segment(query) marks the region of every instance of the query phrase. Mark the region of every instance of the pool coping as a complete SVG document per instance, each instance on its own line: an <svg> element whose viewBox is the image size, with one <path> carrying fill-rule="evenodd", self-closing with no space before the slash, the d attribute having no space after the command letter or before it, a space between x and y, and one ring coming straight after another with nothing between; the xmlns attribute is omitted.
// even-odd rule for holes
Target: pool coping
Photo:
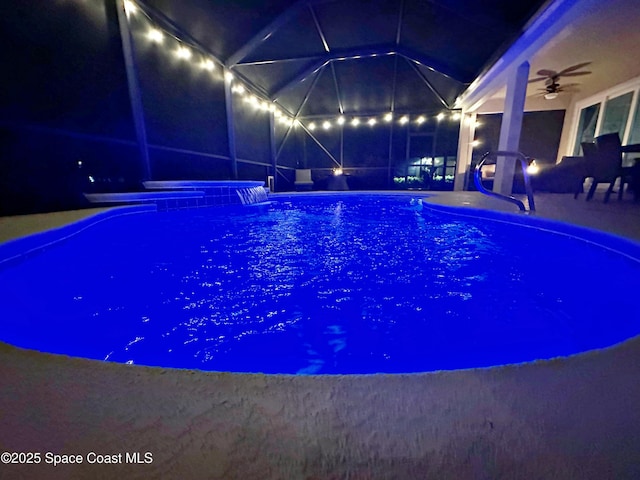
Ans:
<svg viewBox="0 0 640 480"><path fill-rule="evenodd" d="M154 204L143 204L114 207L90 214L85 217L65 224L11 239L0 244L0 266L26 258L39 252L57 243L73 236L97 224L118 216L129 215L152 212L156 212L158 207Z"/></svg>

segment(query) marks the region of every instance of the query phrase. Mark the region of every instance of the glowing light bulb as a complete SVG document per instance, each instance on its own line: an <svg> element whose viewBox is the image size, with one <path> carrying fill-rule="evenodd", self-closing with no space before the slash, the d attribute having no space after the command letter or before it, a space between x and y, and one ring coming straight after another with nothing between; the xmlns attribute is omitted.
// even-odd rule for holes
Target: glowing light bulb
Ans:
<svg viewBox="0 0 640 480"><path fill-rule="evenodd" d="M342 116L341 116L337 118L336 123L339 125L344 125L345 123L345 118Z"/></svg>
<svg viewBox="0 0 640 480"><path fill-rule="evenodd" d="M419 125L425 122L426 120L426 118L425 117L421 115L416 119L416 123Z"/></svg>
<svg viewBox="0 0 640 480"><path fill-rule="evenodd" d="M399 119L399 123L402 125L404 125L409 122L409 118L406 114Z"/></svg>
<svg viewBox="0 0 640 480"><path fill-rule="evenodd" d="M246 91L244 86L240 84L237 84L232 87L232 92L237 93L241 95L245 93L245 91Z"/></svg>
<svg viewBox="0 0 640 480"><path fill-rule="evenodd" d="M535 160L532 160L530 164L528 165L526 170L529 175L535 175L540 172L540 168L537 164Z"/></svg>
<svg viewBox="0 0 640 480"><path fill-rule="evenodd" d="M147 32L147 37L151 42L156 43L162 43L164 39L164 35L163 34L160 30L153 28Z"/></svg>
<svg viewBox="0 0 640 480"><path fill-rule="evenodd" d="M126 11L127 16L134 14L136 14L138 10L137 6L131 1L129 0L125 0L124 3L125 13Z"/></svg>
<svg viewBox="0 0 640 480"><path fill-rule="evenodd" d="M456 121L461 119L461 114L457 112L452 115L452 120Z"/></svg>
<svg viewBox="0 0 640 480"><path fill-rule="evenodd" d="M333 170L333 174L336 176L343 175L343 169L341 168L336 168Z"/></svg>
<svg viewBox="0 0 640 480"><path fill-rule="evenodd" d="M384 116L384 120L387 122L391 122L393 119L393 113L389 112Z"/></svg>
<svg viewBox="0 0 640 480"><path fill-rule="evenodd" d="M181 46L176 50L175 55L180 59L187 60L191 58L192 57L192 53L190 49L187 47Z"/></svg>
<svg viewBox="0 0 640 480"><path fill-rule="evenodd" d="M325 130L329 130L331 127L331 123L328 121L324 121L322 125L323 129Z"/></svg>
<svg viewBox="0 0 640 480"><path fill-rule="evenodd" d="M476 147L480 145L482 143L478 140L475 140L471 142L471 145L474 147Z"/></svg>
<svg viewBox="0 0 640 480"><path fill-rule="evenodd" d="M208 71L212 71L215 69L215 65L213 61L209 59L205 59L200 63L200 67L204 70Z"/></svg>
<svg viewBox="0 0 640 480"><path fill-rule="evenodd" d="M233 81L234 77L233 73L229 72L231 71L226 71L224 75L225 80L229 82Z"/></svg>
<svg viewBox="0 0 640 480"><path fill-rule="evenodd" d="M353 120L352 118L351 125L355 127L356 127L360 124L360 120L358 118L354 118Z"/></svg>
<svg viewBox="0 0 640 480"><path fill-rule="evenodd" d="M314 129L315 131L316 126L314 122L311 122L308 126L309 130L313 131Z"/></svg>
<svg viewBox="0 0 640 480"><path fill-rule="evenodd" d="M374 118L370 118L367 123L369 124L367 125L374 126L377 122L378 121Z"/></svg>
<svg viewBox="0 0 640 480"><path fill-rule="evenodd" d="M445 116L445 114L443 113L439 113L436 118L439 121L443 120Z"/></svg>

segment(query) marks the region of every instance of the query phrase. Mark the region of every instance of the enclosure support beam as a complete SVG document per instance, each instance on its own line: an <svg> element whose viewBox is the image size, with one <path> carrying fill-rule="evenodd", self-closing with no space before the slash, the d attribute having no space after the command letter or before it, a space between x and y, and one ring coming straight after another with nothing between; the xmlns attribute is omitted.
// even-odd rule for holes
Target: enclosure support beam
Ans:
<svg viewBox="0 0 640 480"><path fill-rule="evenodd" d="M224 79L225 101L228 139L229 155L231 166L232 179L238 179L237 157L236 144L234 115L232 89L232 75L228 69L225 69L224 74Z"/></svg>
<svg viewBox="0 0 640 480"><path fill-rule="evenodd" d="M275 116L273 111L269 111L269 116L270 143L270 154L273 174L274 180L274 190L276 190L276 186L278 182L277 177L277 162L278 154L277 150L275 128L276 128L275 121ZM290 130L286 132L288 136ZM283 142L287 140L285 135L285 139Z"/></svg>
<svg viewBox="0 0 640 480"><path fill-rule="evenodd" d="M269 24L263 28L244 45L227 59L227 66L232 67L245 58L261 44L268 39L271 35L297 15L299 11L309 3L309 0L300 0L287 8Z"/></svg>
<svg viewBox="0 0 640 480"><path fill-rule="evenodd" d="M281 142L277 147L276 154L275 152L275 156L276 162L280 156L283 149L294 127L293 126L289 126ZM274 137L274 146L276 143L276 141ZM275 124L274 126L275 129ZM275 119L274 122L275 123Z"/></svg>
<svg viewBox="0 0 640 480"><path fill-rule="evenodd" d="M316 137L301 123L301 126L309 136L323 151L327 156L329 156L338 167L342 168L342 167L341 163L337 160L336 159Z"/></svg>
<svg viewBox="0 0 640 480"><path fill-rule="evenodd" d="M508 79L504 109L501 125L498 150L503 151L519 151L520 138L529 72L529 63L525 62L518 66L516 70ZM493 190L504 195L511 195L515 169L513 158L497 157L495 178Z"/></svg>
<svg viewBox="0 0 640 480"><path fill-rule="evenodd" d="M432 69L438 72L438 73L461 83L468 83L470 75L458 69L453 69L445 65L422 54L402 46L398 46L396 49L396 53L404 57L411 62L420 64L424 66Z"/></svg>
<svg viewBox="0 0 640 480"><path fill-rule="evenodd" d="M426 85L432 92L440 102L445 108L450 109L451 107L444 98L435 88L432 84L426 77L423 73L416 65L414 62L407 60L409 64L414 70L418 76Z"/></svg>
<svg viewBox="0 0 640 480"><path fill-rule="evenodd" d="M134 125L139 152L142 165L142 171L143 181L152 179L144 116L143 106L135 61L135 54L133 38L129 25L124 0L116 0L116 6L125 64L128 87Z"/></svg>
<svg viewBox="0 0 640 480"><path fill-rule="evenodd" d="M271 96L271 100L275 101L287 90L299 82L302 81L311 75L322 69L330 61L324 59L318 62L316 62L309 67L302 70L291 79L276 89L276 90Z"/></svg>
<svg viewBox="0 0 640 480"><path fill-rule="evenodd" d="M387 181L388 188L392 188L393 184L391 170L392 172L393 148L393 137L395 120L392 118L389 127L389 141L388 158ZM397 75L398 55L394 55L394 65L392 87L390 111L393 116L395 112L395 101L397 82ZM400 22L402 18L402 10L404 3L403 1L401 7ZM398 27L398 39L400 32L400 24Z"/></svg>

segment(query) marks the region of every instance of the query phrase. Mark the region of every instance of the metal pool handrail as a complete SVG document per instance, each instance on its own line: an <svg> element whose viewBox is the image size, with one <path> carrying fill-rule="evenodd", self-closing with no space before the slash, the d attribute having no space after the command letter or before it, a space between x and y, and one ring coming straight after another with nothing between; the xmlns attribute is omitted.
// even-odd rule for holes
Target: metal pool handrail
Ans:
<svg viewBox="0 0 640 480"><path fill-rule="evenodd" d="M481 174L481 170L488 158L492 157L494 158L498 156L515 158L520 160L522 167L525 186L529 207L529 211L535 211L535 206L532 187L531 187L529 175L527 172L528 160L522 153L510 151L491 151L484 154L481 158L480 162L476 165L474 173L474 182L477 188L481 193L499 198L517 205L521 211L527 211L524 203L511 195L505 195L488 190L482 185Z"/></svg>

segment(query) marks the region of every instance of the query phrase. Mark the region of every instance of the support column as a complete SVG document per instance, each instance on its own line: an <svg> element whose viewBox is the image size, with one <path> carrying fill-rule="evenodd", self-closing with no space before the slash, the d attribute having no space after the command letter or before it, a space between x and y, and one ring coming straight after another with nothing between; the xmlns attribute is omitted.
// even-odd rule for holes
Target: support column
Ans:
<svg viewBox="0 0 640 480"><path fill-rule="evenodd" d="M273 111L269 111L269 116L270 142L270 150L271 162L273 171L274 183L274 191L276 191L276 186L278 182L277 177L277 165L278 151L276 143L275 120L275 116Z"/></svg>
<svg viewBox="0 0 640 480"><path fill-rule="evenodd" d="M224 78L225 100L227 127L229 152L229 156L231 163L231 167L232 179L237 180L238 178L237 158L234 122L233 107L232 85L233 75L228 68L224 68Z"/></svg>
<svg viewBox="0 0 640 480"><path fill-rule="evenodd" d="M524 62L517 69L514 75L508 78L504 110L501 127L498 150L507 151L519 151L519 146L529 70L529 62ZM514 158L497 157L496 171L493 190L504 195L511 195L515 169Z"/></svg>
<svg viewBox="0 0 640 480"><path fill-rule="evenodd" d="M133 119L142 167L142 181L151 180L151 170L148 149L143 107L138 78L135 60L135 54L133 38L129 26L124 0L116 0L116 7L123 50L128 87Z"/></svg>
<svg viewBox="0 0 640 480"><path fill-rule="evenodd" d="M474 142L477 117L476 112L470 113L463 112L461 116L457 157L456 172L454 182L454 191L463 191L468 188L469 178L472 172L470 172L473 150L472 142Z"/></svg>

